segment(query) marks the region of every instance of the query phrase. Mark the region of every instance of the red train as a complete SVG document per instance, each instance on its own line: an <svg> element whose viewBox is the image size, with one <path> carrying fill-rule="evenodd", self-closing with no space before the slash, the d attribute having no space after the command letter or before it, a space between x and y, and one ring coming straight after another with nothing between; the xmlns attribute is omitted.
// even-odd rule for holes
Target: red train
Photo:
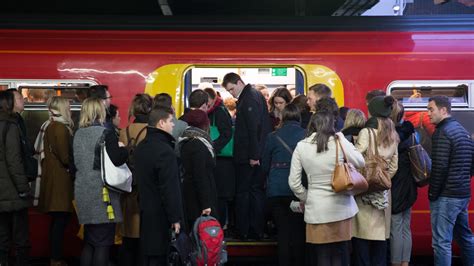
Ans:
<svg viewBox="0 0 474 266"><path fill-rule="evenodd" d="M24 89L25 97L36 89L77 97L77 92L93 84L108 84L115 103L125 114L133 94L144 92L154 95L158 92L168 92L173 96L178 113L183 112L189 92L201 81L210 81L217 88L224 71L229 69L240 72L250 82L254 83L267 77L292 79L297 91L304 93L309 86L317 82L324 82L332 88L339 105L366 110L365 95L368 90L382 89L402 100L408 109L414 111L425 110L427 96L444 93L454 99L454 114L473 134L474 108L474 34L472 18L438 21L407 21L406 25L397 20L396 25L402 25L400 29L394 28L385 20L379 25L354 25L343 22L336 28L308 28L302 23L297 27L286 27L249 31L230 26L230 30L198 31L199 27L188 23L190 30L175 30L167 23L162 30L116 30L92 29L87 30L9 29L0 29L0 84L1 88L16 87ZM419 190L419 196L412 213L413 249L415 255L428 255L432 253L430 221L426 187ZM47 257L49 253L47 243L48 217L31 209L31 237L33 244L32 256ZM35 137L34 127L41 125L40 113L44 110L44 103L35 103L33 99L26 106L25 116L30 122ZM76 256L80 253L80 241L74 236L78 225L68 228L66 254ZM229 245L231 255L247 254L248 245L240 249L235 245ZM470 226L474 229L474 205L469 208ZM424 95L416 101L410 99L414 89ZM204 69L204 73L217 73L212 76L199 76L200 80L195 81L196 76ZM268 254L272 248L260 248L260 254ZM251 76L254 71L262 77ZM127 119L122 119L123 127ZM474 187L471 183L471 189L474 194Z"/></svg>

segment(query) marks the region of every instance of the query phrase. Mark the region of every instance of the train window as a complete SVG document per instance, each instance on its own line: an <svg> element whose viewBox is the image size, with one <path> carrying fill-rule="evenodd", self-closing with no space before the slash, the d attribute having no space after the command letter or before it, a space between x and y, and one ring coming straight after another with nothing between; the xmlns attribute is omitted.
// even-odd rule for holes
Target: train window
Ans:
<svg viewBox="0 0 474 266"><path fill-rule="evenodd" d="M474 103L472 97L473 81L395 81L390 84L388 89L390 94L403 103L404 106L410 108L426 108L429 98L440 95L450 97L453 108L472 108Z"/></svg>
<svg viewBox="0 0 474 266"><path fill-rule="evenodd" d="M0 88L17 88L23 96L25 101L24 110L22 115L25 120L27 127L28 136L32 142L35 140L41 126L49 117L46 104L47 100L53 96L63 96L70 100L71 105L72 117L76 125L78 120L82 101L87 97L87 89L92 85L96 85L96 82L88 80L0 80Z"/></svg>
<svg viewBox="0 0 474 266"><path fill-rule="evenodd" d="M277 67L195 67L186 72L184 77L185 89L185 107L188 107L188 103L187 98L192 91L198 89L203 89L209 87L213 88L225 99L232 96L220 85L225 74L232 72L238 73L246 83L257 85L261 84L266 86L270 95L277 87L286 87L296 95L304 93L304 80L303 75L297 68L282 66Z"/></svg>

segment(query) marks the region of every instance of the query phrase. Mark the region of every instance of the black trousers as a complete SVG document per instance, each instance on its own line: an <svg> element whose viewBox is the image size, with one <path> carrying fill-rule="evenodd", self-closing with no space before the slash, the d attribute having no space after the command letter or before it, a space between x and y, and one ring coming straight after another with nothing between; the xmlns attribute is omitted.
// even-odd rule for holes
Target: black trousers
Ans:
<svg viewBox="0 0 474 266"><path fill-rule="evenodd" d="M51 212L47 214L49 214L52 218L50 226L50 232L49 236L51 251L51 260L58 260L62 259L63 255L63 246L64 232L69 221L72 213L66 212Z"/></svg>
<svg viewBox="0 0 474 266"><path fill-rule="evenodd" d="M122 244L119 250L119 265L122 266L129 266L140 265L141 254L140 251L140 238L133 238L123 237L122 240Z"/></svg>
<svg viewBox="0 0 474 266"><path fill-rule="evenodd" d="M10 248L10 244L12 241L17 252L17 265L26 265L28 260L28 255L30 247L29 235L28 220L28 211L26 208L18 211L8 212L0 212L0 262L3 263L7 258Z"/></svg>
<svg viewBox="0 0 474 266"><path fill-rule="evenodd" d="M387 241L380 241L368 240L356 238L352 238L353 256L353 264L356 266L372 266L387 265Z"/></svg>
<svg viewBox="0 0 474 266"><path fill-rule="evenodd" d="M350 265L350 261L349 250L350 241L343 241L341 242L330 243L324 244L308 244L308 253L309 257L307 261L307 266L346 266Z"/></svg>
<svg viewBox="0 0 474 266"><path fill-rule="evenodd" d="M287 196L289 197L273 197L269 198L273 217L277 229L278 251L278 260L280 266L300 265L304 265L305 259L305 224L303 214L292 212L289 206L294 197Z"/></svg>
<svg viewBox="0 0 474 266"><path fill-rule="evenodd" d="M236 167L236 205L235 203L236 211L236 228L242 236L247 236L251 233L254 233L258 236L262 236L264 228L264 208L265 196L263 188L263 175L259 166L252 167L248 164L238 164Z"/></svg>

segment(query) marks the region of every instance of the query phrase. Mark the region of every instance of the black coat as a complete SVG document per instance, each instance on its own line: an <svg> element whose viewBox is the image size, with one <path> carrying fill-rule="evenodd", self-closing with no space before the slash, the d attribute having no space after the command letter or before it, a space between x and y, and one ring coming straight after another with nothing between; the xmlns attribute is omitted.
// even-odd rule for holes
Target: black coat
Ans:
<svg viewBox="0 0 474 266"><path fill-rule="evenodd" d="M398 146L398 168L396 173L392 179L392 186L391 190L392 198L392 213L397 214L411 208L417 199L417 186L411 171L411 165L408 153L410 146L414 145L412 138L412 134L415 133L413 123L406 121L396 127L397 132L400 138L400 142Z"/></svg>
<svg viewBox="0 0 474 266"><path fill-rule="evenodd" d="M218 129L220 135L217 139L213 141L213 146L217 155L232 138L232 118L223 104L221 99L219 99L211 110L210 109L208 115L211 125L215 125ZM216 160L216 166L214 172L214 177L219 198L225 198L230 199L234 197L235 191L235 172L233 159L229 157L220 157L218 156Z"/></svg>
<svg viewBox="0 0 474 266"><path fill-rule="evenodd" d="M168 249L170 240L169 236L171 224L183 221L182 201L181 196L177 159L174 150L174 138L169 134L159 129L148 127L145 139L139 143L134 153L135 163L135 169L134 176L137 180L139 196L140 216L141 222L140 226L141 248L145 256L161 256L166 254Z"/></svg>
<svg viewBox="0 0 474 266"><path fill-rule="evenodd" d="M238 163L249 163L249 159L260 160L262 155L264 144L266 137L272 130L266 102L262 94L256 90L249 84L244 87L244 88L239 97L237 104L237 109L235 125L234 144L234 160Z"/></svg>
<svg viewBox="0 0 474 266"><path fill-rule="evenodd" d="M19 198L19 193L25 193L30 191L28 180L24 172L24 167L22 163L22 155L20 139L20 130L14 118L3 112L0 112L0 212L6 212L17 211L28 207L31 203L26 199Z"/></svg>
<svg viewBox="0 0 474 266"><path fill-rule="evenodd" d="M223 104L221 99L218 99L216 103L208 113L208 117L211 125L215 125L218 129L219 133L219 137L213 141L213 146L217 154L225 147L232 137L232 120L230 115L227 110Z"/></svg>
<svg viewBox="0 0 474 266"><path fill-rule="evenodd" d="M195 219L199 217L204 209L211 208L211 216L218 218L217 201L217 193L216 186L213 174L214 173L215 161L205 144L197 138L192 138L183 142L180 148L181 159L182 159L184 170L184 174L182 183L185 211L185 216L188 221L194 222ZM188 226L192 226L191 222Z"/></svg>
<svg viewBox="0 0 474 266"><path fill-rule="evenodd" d="M305 110L301 112L301 126L303 129L307 129L311 119L312 113L309 111Z"/></svg>
<svg viewBox="0 0 474 266"><path fill-rule="evenodd" d="M473 167L474 145L470 135L463 126L452 117L448 117L441 121L437 126L432 138L432 167L429 190L429 199L433 201L438 199L438 197L467 198L471 197L471 176Z"/></svg>

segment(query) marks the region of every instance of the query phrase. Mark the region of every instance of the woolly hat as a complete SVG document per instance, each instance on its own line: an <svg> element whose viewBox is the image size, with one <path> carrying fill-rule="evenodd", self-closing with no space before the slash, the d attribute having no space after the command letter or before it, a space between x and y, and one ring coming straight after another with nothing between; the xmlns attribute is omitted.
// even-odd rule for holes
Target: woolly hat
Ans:
<svg viewBox="0 0 474 266"><path fill-rule="evenodd" d="M395 100L392 96L377 96L372 99L369 103L368 108L370 113L372 117L381 117L386 118L390 116L392 111L392 107Z"/></svg>
<svg viewBox="0 0 474 266"><path fill-rule="evenodd" d="M183 115L182 120L188 123L188 125L199 128L204 130L208 128L210 124L210 122L206 113L206 112L203 111L199 109L193 109L195 110L190 110L190 111Z"/></svg>

